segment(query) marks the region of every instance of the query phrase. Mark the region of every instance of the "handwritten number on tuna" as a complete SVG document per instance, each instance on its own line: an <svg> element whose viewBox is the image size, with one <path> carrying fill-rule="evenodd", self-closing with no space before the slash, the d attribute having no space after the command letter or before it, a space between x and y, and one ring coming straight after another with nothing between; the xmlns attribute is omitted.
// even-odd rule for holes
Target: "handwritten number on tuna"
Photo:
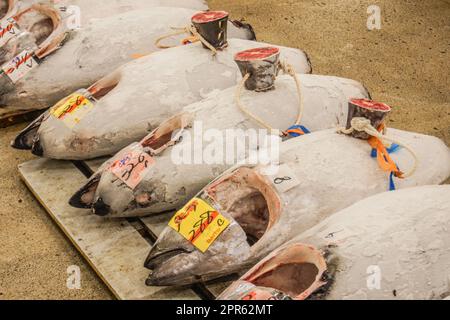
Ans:
<svg viewBox="0 0 450 320"><path fill-rule="evenodd" d="M122 178L126 181L128 181L130 178L134 170L141 164L143 164L145 169L146 168L148 167L148 160L146 160L145 155L141 153L138 158L138 162L136 163L131 163L127 164L127 166L129 169L124 172L122 176Z"/></svg>
<svg viewBox="0 0 450 320"><path fill-rule="evenodd" d="M200 234L204 232L207 226L212 222L213 218L211 215L214 211L206 211L206 212L200 215L200 220L199 220L193 225L193 229L189 233L191 237L190 242L193 242L198 236L198 231Z"/></svg>

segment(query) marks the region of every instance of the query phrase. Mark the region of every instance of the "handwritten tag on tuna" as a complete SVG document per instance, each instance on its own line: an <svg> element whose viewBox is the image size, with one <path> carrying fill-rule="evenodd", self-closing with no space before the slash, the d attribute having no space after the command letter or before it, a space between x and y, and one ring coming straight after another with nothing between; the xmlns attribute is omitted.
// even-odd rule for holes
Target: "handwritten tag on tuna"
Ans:
<svg viewBox="0 0 450 320"><path fill-rule="evenodd" d="M284 164L279 166L278 174L270 176L270 178L272 182L275 187L279 192L284 193L292 189L300 184L300 182L293 171L287 164Z"/></svg>
<svg viewBox="0 0 450 320"><path fill-rule="evenodd" d="M136 187L150 170L155 161L152 157L145 152L136 148L130 150L123 153L118 160L111 165L110 170L131 189L135 189Z"/></svg>
<svg viewBox="0 0 450 320"><path fill-rule="evenodd" d="M169 223L169 226L175 230L194 245L198 249L203 253L207 251L221 233L229 226L230 222L222 215L202 199L198 198L194 198L178 212L174 216Z"/></svg>
<svg viewBox="0 0 450 320"><path fill-rule="evenodd" d="M29 51L25 50L18 55L9 62L5 64L2 68L5 73L11 80L15 84L33 69L37 67L38 65L37 61L33 58L33 54L28 52Z"/></svg>
<svg viewBox="0 0 450 320"><path fill-rule="evenodd" d="M0 21L0 47L1 47L6 44L9 40L20 34L20 30L18 27L14 18L10 18L6 19L2 20L4 21Z"/></svg>
<svg viewBox="0 0 450 320"><path fill-rule="evenodd" d="M94 108L94 104L87 98L81 94L75 93L67 97L62 100L55 105L50 112L54 116L59 119L63 121L64 124L70 128L72 128L77 124Z"/></svg>

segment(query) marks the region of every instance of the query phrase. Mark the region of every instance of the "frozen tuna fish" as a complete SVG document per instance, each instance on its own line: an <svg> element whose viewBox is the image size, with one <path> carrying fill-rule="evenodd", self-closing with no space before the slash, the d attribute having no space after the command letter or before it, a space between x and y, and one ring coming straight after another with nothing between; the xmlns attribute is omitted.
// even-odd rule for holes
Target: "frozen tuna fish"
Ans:
<svg viewBox="0 0 450 320"><path fill-rule="evenodd" d="M450 186L426 186L379 194L361 201L335 214L303 233L287 244L277 249L266 257L220 295L218 299L228 300L309 299L439 299L443 299L450 296L450 285L448 281L450 266L450 203Z"/></svg>
<svg viewBox="0 0 450 320"><path fill-rule="evenodd" d="M133 142L140 140L164 121L180 112L184 106L199 101L210 93L235 85L240 77L238 69L233 60L234 54L245 49L261 46L259 42L237 39L230 39L226 48L220 51L213 57L210 50L205 49L200 43L164 50L128 63L75 96L87 101L88 107L83 106L72 108L70 112L58 112L67 109L65 105L75 105L71 101L78 101L72 98L66 99L23 131L13 143L14 148L31 148L34 154L50 158L79 160L111 155ZM310 73L311 67L305 53L297 49L280 47L281 56L291 62L294 68L300 73ZM230 103L233 93L227 93Z"/></svg>
<svg viewBox="0 0 450 320"><path fill-rule="evenodd" d="M82 26L93 19L98 19L107 17L130 11L149 11L156 7L172 7L185 8L198 11L203 10L208 10L208 6L204 0L106 0L98 0L94 1L88 0L60 0L62 1L53 0L57 7L66 12L66 16L71 16L74 23L78 23ZM250 25L242 21L234 20L230 20L228 24L228 37L252 40L256 40L254 31ZM183 27L186 25L171 25L176 28ZM79 13L79 19L76 18Z"/></svg>
<svg viewBox="0 0 450 320"><path fill-rule="evenodd" d="M60 11L46 5L36 4L21 10L3 22L8 31L3 36L4 43L0 50L0 63L2 70L0 77L0 118L28 111L48 108L65 96L82 87L86 87L97 81L120 66L136 57L140 57L159 49L154 43L162 34L172 31L171 26L183 26L189 24L196 11L188 9L156 7L146 11L133 11L103 19L97 19L77 30L68 31L68 26L62 19ZM180 35L167 40L169 44L179 45L184 36ZM227 29L237 29L231 23Z"/></svg>
<svg viewBox="0 0 450 320"><path fill-rule="evenodd" d="M148 11L155 7L172 7L185 8L199 11L208 9L207 4L202 0L115 0L55 0L0 0L0 19L17 9L39 3L55 6L58 9L71 15L79 15L81 25L89 22L90 20L103 18L133 10Z"/></svg>
<svg viewBox="0 0 450 320"><path fill-rule="evenodd" d="M386 191L388 184L388 175L379 168L377 161L370 156L372 148L366 141L336 133L335 130L324 130L284 142L278 167L261 165L251 166L246 165L231 169L207 186L172 218L171 225L164 230L152 249L144 265L153 271L147 281L148 285L180 285L214 279L246 270L278 247L337 212L364 198ZM434 137L389 128L387 135L402 143L410 149L400 148L390 155L398 168L409 171L415 161L408 149L414 151L417 160L414 175L404 179L394 179L399 189L423 185L440 184L450 176L450 150L442 141ZM208 235L212 229L216 238L210 237L207 250L200 234ZM196 203L204 202L200 210L195 210ZM214 229L219 223L223 226L229 224L225 229ZM192 231L194 236L186 234L186 230ZM220 220L213 219L220 214ZM364 209L359 213L364 216Z"/></svg>
<svg viewBox="0 0 450 320"><path fill-rule="evenodd" d="M116 0L98 0L94 1L90 0L23 0L18 2L22 7L28 5L35 3L45 3L53 5L63 13L72 27L77 28L82 27L94 19L101 19L112 16L131 11L149 11L156 7L171 7L184 8L194 10L208 10L208 6L204 0ZM255 35L251 26L243 21L230 20L228 34L229 38L237 38L255 40ZM184 25L175 25L171 27L184 27Z"/></svg>
<svg viewBox="0 0 450 320"><path fill-rule="evenodd" d="M99 19L123 13L125 12L138 10L143 12L150 11L155 7L174 7L191 9L196 11L207 10L208 8L204 0L105 0L54 0L48 0L49 3L52 3L63 10L70 10L70 6L76 6L81 10L70 12L70 13L75 14L80 13L81 21L81 25L87 23L93 19ZM180 27L180 25L174 25L174 27Z"/></svg>
<svg viewBox="0 0 450 320"><path fill-rule="evenodd" d="M147 215L179 208L213 179L253 152L257 158L260 148L265 148L266 140L271 153L277 153L280 137L270 131L260 130L259 124L240 110L234 100L235 86L209 97L201 102L186 107L184 112L162 123L158 128L139 143L134 143L124 149L106 163L70 201L73 206L85 208L92 207L94 213L114 217L131 217ZM302 124L312 131L335 127L344 124L347 117L347 104L350 97L367 97L368 93L361 84L352 80L327 76L307 75L298 75L301 83L301 92L304 103ZM292 126L299 111L299 98L295 83L290 76L282 75L276 82L276 90L259 93L249 90L242 95L242 99L250 110L276 128L285 130ZM138 150L150 157L148 168L137 168L136 172L142 171L136 179L130 176L125 183L119 172L112 169L112 165ZM224 146L230 146L226 151Z"/></svg>

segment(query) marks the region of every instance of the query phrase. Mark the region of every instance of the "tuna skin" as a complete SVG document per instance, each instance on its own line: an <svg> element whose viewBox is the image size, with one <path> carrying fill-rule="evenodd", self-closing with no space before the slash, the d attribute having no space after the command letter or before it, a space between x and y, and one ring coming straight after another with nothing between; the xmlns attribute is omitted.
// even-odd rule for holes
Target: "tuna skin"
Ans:
<svg viewBox="0 0 450 320"><path fill-rule="evenodd" d="M78 6L81 10L81 23L83 25L89 22L93 19L101 19L126 12L135 10L144 11L152 10L155 7L173 7L190 9L195 10L207 10L208 7L204 0L122 0L94 0L35 0L9 0L17 10L17 8L23 8L31 5L35 3L41 3L54 6L58 8L72 6ZM0 0L0 14L5 14L8 7L8 0Z"/></svg>
<svg viewBox="0 0 450 320"><path fill-rule="evenodd" d="M182 8L200 11L209 10L206 2L202 0L106 0L59 0L23 0L15 2L15 8L10 12L12 13L20 8L24 8L35 3L42 3L55 6L56 8L60 8L72 6L76 6L80 8L81 20L81 27L83 27L93 20L103 19L109 17L132 11L148 12L157 7L169 7ZM244 27L238 27L236 21L230 22L228 28L228 38L235 38L256 40L252 28L244 23ZM5 14L8 7L6 0L0 0L0 19L2 18L1 13ZM66 12L64 16L73 14L71 12ZM186 25L175 25L172 27L182 27ZM2 10L2 4L4 7Z"/></svg>
<svg viewBox="0 0 450 320"><path fill-rule="evenodd" d="M450 232L450 186L425 186L384 193L363 200L331 216L273 252L241 278L248 278L266 262L284 250L298 244L307 244L326 251L331 251L335 262L328 266L331 277L325 287L309 298L316 299L358 299L443 299L450 295L450 289L448 281L450 266ZM367 285L370 275L369 266L379 266L380 288L371 290ZM217 298L226 300L235 291L230 287Z"/></svg>
<svg viewBox="0 0 450 320"><path fill-rule="evenodd" d="M97 102L93 110L72 129L53 116L48 116L40 126L36 136L44 157L59 159L84 160L113 154L133 142L141 139L163 121L181 111L183 107L200 100L213 91L228 88L236 84L241 77L233 59L234 54L245 49L259 47L261 43L246 40L230 39L228 48L218 53L216 57L212 57L211 52L203 48L200 43L165 50L128 63L95 84L93 88L105 86L104 82L117 85ZM307 73L312 71L305 54L301 50L281 47L282 56L291 62L300 73Z"/></svg>
<svg viewBox="0 0 450 320"><path fill-rule="evenodd" d="M153 10L156 7L173 7L190 9L199 11L209 9L204 0L106 0L108 1L100 0L91 1L93 0L49 0L49 2L55 3L57 7L66 6L78 6L81 10L81 14L82 24L86 23L94 19L100 19L130 11L139 11L144 12Z"/></svg>
<svg viewBox="0 0 450 320"><path fill-rule="evenodd" d="M280 164L288 164L300 184L284 193L276 192L268 178L261 189L269 190L272 195L267 203L270 207L269 214L272 221L264 235L252 246L247 243L246 234L232 216L240 217L235 208L248 193L248 187L239 182L231 183L226 179L232 174L229 172L204 189L199 195L211 196L211 190L217 190L220 181L225 180L223 190L212 195L219 212L232 221L231 226L220 235L205 254L197 250L179 234L169 227L165 229L153 248L145 264L153 271L148 280L149 285L175 286L212 279L246 270L279 246L317 224L335 212L369 196L388 190L388 175L380 170L376 161L370 157L370 146L364 141L335 133L334 130L326 130L283 142ZM434 137L389 128L387 135L396 138L411 147L417 155L419 162L414 176L402 180L396 179L397 189L425 185L440 184L450 176L450 150L442 141ZM411 156L405 149L401 149L391 156L402 169L410 168L413 161ZM263 177L265 168L261 166L251 168L259 175ZM242 208L243 215L253 211ZM175 252L179 254L170 256L167 252ZM176 251L182 248L185 252ZM256 194L259 190L253 189Z"/></svg>
<svg viewBox="0 0 450 320"><path fill-rule="evenodd" d="M173 31L170 27L187 25L196 11L182 8L172 8L156 7L149 11L132 11L107 18L94 20L77 30L70 33L64 45L58 50L49 56L35 69L14 85L5 77L0 77L0 117L26 110L46 109L54 104L64 97L81 88L85 88L112 72L122 65L132 60L135 55L144 55L161 50L154 45L156 38ZM179 45L181 40L184 36L178 36L164 42L170 45ZM230 23L229 30L238 29Z"/></svg>
<svg viewBox="0 0 450 320"><path fill-rule="evenodd" d="M101 175L100 182L93 198L102 200L109 208L108 215L114 217L128 217L143 216L179 208L213 179L229 168L240 159L245 159L249 151L246 147L243 154L233 154L231 163L226 164L221 153L218 163L208 163L204 161L200 164L177 162L175 157L186 155L193 160L191 151L199 146L196 140L189 138L195 135L195 128L187 128L185 138L173 148L169 148L160 154L154 157L155 163L139 185L133 190L118 180L115 174L108 170L97 173L94 177ZM302 123L313 131L335 127L344 125L347 117L347 103L350 97L366 98L368 94L362 85L355 81L341 78L312 75L299 75L302 87L305 108ZM234 100L235 86L221 92L217 92L201 102L187 106L184 110L192 120L202 124L203 131L213 130L223 138L227 129L242 129L242 133L235 141L246 141L245 133L246 129L260 129L259 125L240 111ZM298 95L294 81L290 76L282 75L276 82L276 89L265 93L246 91L242 94L242 100L250 110L269 123L275 128L285 130L292 125L298 114ZM206 153L213 143L204 141L200 153ZM151 200L143 202L138 200L143 197ZM143 140L151 139L150 135Z"/></svg>

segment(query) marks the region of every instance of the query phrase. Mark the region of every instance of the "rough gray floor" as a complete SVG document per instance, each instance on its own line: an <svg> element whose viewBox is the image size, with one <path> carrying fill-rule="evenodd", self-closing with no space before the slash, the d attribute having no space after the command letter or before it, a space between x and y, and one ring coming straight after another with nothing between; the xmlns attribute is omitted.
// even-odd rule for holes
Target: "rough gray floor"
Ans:
<svg viewBox="0 0 450 320"><path fill-rule="evenodd" d="M0 299L108 299L113 297L109 291L98 278L42 207L20 180L17 170L17 165L32 158L28 153L16 151L8 147L9 143L14 136L24 125L20 125L0 130L0 140L0 196ZM66 284L68 275L67 268L75 264L81 268L81 290L68 290Z"/></svg>
<svg viewBox="0 0 450 320"><path fill-rule="evenodd" d="M209 0L211 8L228 10L234 18L244 18L254 25L260 40L304 49L311 55L315 73L329 74L351 78L361 81L370 89L374 98L392 105L395 109L390 118L390 126L434 135L444 139L450 146L450 1L440 0L388 0L366 1L344 0L336 1L292 0ZM17 173L17 164L32 158L28 154L12 150L8 146L9 140L24 126L16 126L11 128L0 130L0 256L0 299L26 298L79 299L102 299L111 298L110 293L95 275L21 182ZM378 4L382 10L382 30L368 32L366 27L367 7L372 4ZM73 291L66 288L66 268L71 265L79 265L82 270L82 290Z"/></svg>

